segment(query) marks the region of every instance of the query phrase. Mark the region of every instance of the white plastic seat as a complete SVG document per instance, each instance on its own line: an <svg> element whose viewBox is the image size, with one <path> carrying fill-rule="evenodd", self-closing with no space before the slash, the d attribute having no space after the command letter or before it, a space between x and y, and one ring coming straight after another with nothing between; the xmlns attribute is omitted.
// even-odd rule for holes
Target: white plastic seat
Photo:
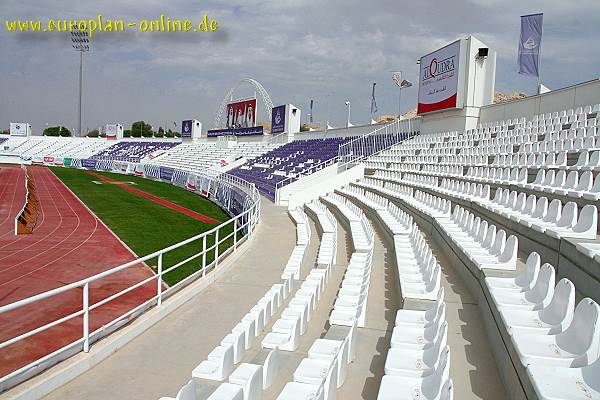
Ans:
<svg viewBox="0 0 600 400"><path fill-rule="evenodd" d="M523 292L501 291L491 292L494 301L499 309L501 314L504 308L513 308L527 310L540 310L546 306L550 301L553 295L555 280L555 271L552 265L545 263L540 269L537 281L531 289Z"/></svg>
<svg viewBox="0 0 600 400"><path fill-rule="evenodd" d="M423 378L413 377L384 375L382 379L378 395L377 400L452 400L453 396L453 386L452 381L449 377L450 351L446 348L442 353L438 367L433 374Z"/></svg>
<svg viewBox="0 0 600 400"><path fill-rule="evenodd" d="M554 335L564 331L572 323L575 305L575 287L568 279L564 278L559 281L554 290L553 298L547 306L538 311L522 310L506 308L501 314L503 321L509 332L516 332L546 335Z"/></svg>
<svg viewBox="0 0 600 400"><path fill-rule="evenodd" d="M174 398L170 397L162 397L158 400L196 400L196 380L190 380L187 384L182 387Z"/></svg>
<svg viewBox="0 0 600 400"><path fill-rule="evenodd" d="M233 333L240 332L244 332L245 344L245 349L248 350L253 346L256 333L255 324L255 320L245 321L243 320L237 324L232 330Z"/></svg>
<svg viewBox="0 0 600 400"><path fill-rule="evenodd" d="M229 383L241 386L242 387L244 400L260 400L262 392L263 375L262 366L248 363L241 363L232 373L229 377Z"/></svg>
<svg viewBox="0 0 600 400"><path fill-rule="evenodd" d="M243 390L241 386L229 383L222 383L206 400L244 400Z"/></svg>
<svg viewBox="0 0 600 400"><path fill-rule="evenodd" d="M192 372L192 377L197 378L221 381L225 380L230 373L232 372L234 363L234 348L230 345L228 346L218 346L208 355L208 359L202 362L197 366L196 366Z"/></svg>
<svg viewBox="0 0 600 400"><path fill-rule="evenodd" d="M535 252L531 252L527 259L523 272L515 277L486 277L485 281L490 291L512 291L523 292L531 289L537 279L539 273L541 261L539 254Z"/></svg>
<svg viewBox="0 0 600 400"><path fill-rule="evenodd" d="M598 304L591 299L585 298L579 302L576 308L571 325L564 331L556 335L541 335L513 332L511 338L521 361L526 366L532 364L554 365L568 367L583 367L597 360L600 349L600 330L598 322L600 311Z"/></svg>
<svg viewBox="0 0 600 400"><path fill-rule="evenodd" d="M398 347L418 349L425 349L431 347L442 331L445 321L438 319L433 323L426 326L405 326L395 327L392 332L392 336L390 342L392 347Z"/></svg>
<svg viewBox="0 0 600 400"><path fill-rule="evenodd" d="M400 347L392 347L387 354L385 364L385 375L396 375L420 377L424 377L432 374L438 366L442 352L447 348L447 334L448 326L444 320L441 333L435 340L432 346L425 349L415 349Z"/></svg>
<svg viewBox="0 0 600 400"><path fill-rule="evenodd" d="M243 330L239 330L226 335L221 342L221 346L227 346L229 345L233 347L234 351L234 364L238 364L244 356L245 352L245 343L246 345L245 337L245 333Z"/></svg>
<svg viewBox="0 0 600 400"><path fill-rule="evenodd" d="M278 347L284 351L294 351L298 349L299 343L299 337L300 323L299 319L297 319L290 330L286 333L270 332L263 338L262 343L262 348L270 348L272 349Z"/></svg>
<svg viewBox="0 0 600 400"><path fill-rule="evenodd" d="M434 306L426 310L419 310L399 309L396 314L395 322L395 326L415 325L420 326L428 325L434 322L436 317L441 310L441 308L444 302L444 288L442 287L439 291Z"/></svg>
<svg viewBox="0 0 600 400"><path fill-rule="evenodd" d="M535 392L540 400L581 400L600 399L600 358L591 364L580 368L572 368L560 366L550 366L542 364L535 364L527 366L527 373L533 385Z"/></svg>

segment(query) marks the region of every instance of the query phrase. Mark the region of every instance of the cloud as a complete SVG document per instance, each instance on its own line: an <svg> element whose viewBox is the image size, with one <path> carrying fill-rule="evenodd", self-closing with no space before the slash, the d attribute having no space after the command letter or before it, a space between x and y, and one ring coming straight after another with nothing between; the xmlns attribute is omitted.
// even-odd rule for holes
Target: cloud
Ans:
<svg viewBox="0 0 600 400"><path fill-rule="evenodd" d="M596 0L581 0L576 6L556 0L524 2L513 0L469 0L441 3L388 0L369 2L331 0L326 2L314 0L242 0L193 2L189 0L148 0L140 7L139 2L110 0L99 1L83 0L68 5L62 0L3 0L1 18L90 18L97 15L134 21L157 18L161 15L198 21L205 13L219 21L220 29L215 34L197 33L158 34L131 32L96 35L84 64L84 127L93 128L109 122L120 122L127 126L134 120L145 119L156 127L194 116L211 128L215 112L224 95L242 77L252 77L260 81L270 93L275 103L293 103L307 112L310 99L315 99L314 118L343 125L346 117L345 99L352 102L352 120L357 123L369 120L371 82L377 82L377 103L381 113L397 113L398 93L389 71L402 70L407 79L416 82L418 71L416 60L422 55L467 34L473 34L498 51L497 89L509 91L532 91L536 82L516 74L516 55L520 15L540 11L545 12L542 67L543 82L553 89L597 77L600 55L593 51L599 31L596 21L600 6ZM38 132L47 123L75 126L78 56L72 49L68 34L9 34L0 20L0 86L5 100L0 108L0 127L6 127L10 121L30 121ZM403 110L414 107L417 89L416 85L402 93ZM237 95L241 97L254 94L251 87L241 87Z"/></svg>

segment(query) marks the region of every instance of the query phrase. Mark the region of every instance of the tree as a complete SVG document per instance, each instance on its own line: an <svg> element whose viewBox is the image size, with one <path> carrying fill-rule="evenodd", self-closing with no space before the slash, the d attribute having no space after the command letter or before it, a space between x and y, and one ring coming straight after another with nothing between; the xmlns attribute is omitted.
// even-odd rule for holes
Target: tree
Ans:
<svg viewBox="0 0 600 400"><path fill-rule="evenodd" d="M159 138L163 138L165 135L164 129L161 127L159 127L158 131L154 133L154 137Z"/></svg>
<svg viewBox="0 0 600 400"><path fill-rule="evenodd" d="M128 137L128 138L132 136L132 131L129 129L125 130L124 129L123 135L124 137Z"/></svg>
<svg viewBox="0 0 600 400"><path fill-rule="evenodd" d="M181 137L181 133L178 132L174 132L174 136L180 138Z"/></svg>
<svg viewBox="0 0 600 400"><path fill-rule="evenodd" d="M153 133L152 128L150 124L145 123L145 121L137 121L132 124L131 132L131 136L134 137L152 137Z"/></svg>
<svg viewBox="0 0 600 400"><path fill-rule="evenodd" d="M0 131L0 134L7 135L9 135L10 134L9 130L2 130L4 131Z"/></svg>
<svg viewBox="0 0 600 400"><path fill-rule="evenodd" d="M44 136L48 136L59 137L57 136L66 137L71 137L71 132L65 127L56 126L52 127L49 127L44 130L43 133Z"/></svg>
<svg viewBox="0 0 600 400"><path fill-rule="evenodd" d="M94 138L98 138L100 136L100 132L96 129L92 130L93 131L88 132L87 137Z"/></svg>
<svg viewBox="0 0 600 400"><path fill-rule="evenodd" d="M175 136L171 129L168 129L167 133L164 135L168 138L172 138L175 137Z"/></svg>

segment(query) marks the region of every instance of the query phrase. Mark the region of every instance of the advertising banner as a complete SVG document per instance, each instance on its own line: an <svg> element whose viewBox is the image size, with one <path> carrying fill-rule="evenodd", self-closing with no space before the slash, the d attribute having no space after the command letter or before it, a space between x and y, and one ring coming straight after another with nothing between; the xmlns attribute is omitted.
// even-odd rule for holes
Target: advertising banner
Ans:
<svg viewBox="0 0 600 400"><path fill-rule="evenodd" d="M105 134L107 139L111 139L112 140L117 139L117 125L115 124L107 124L105 127Z"/></svg>
<svg viewBox="0 0 600 400"><path fill-rule="evenodd" d="M68 157L64 157L66 158L63 158L63 163L65 167L67 167L71 166L72 162L72 158Z"/></svg>
<svg viewBox="0 0 600 400"><path fill-rule="evenodd" d="M50 156L45 156L43 159L44 163L53 163L54 161L54 157Z"/></svg>
<svg viewBox="0 0 600 400"><path fill-rule="evenodd" d="M263 126L259 126L255 127L244 128L234 129L226 129L208 130L207 135L208 137L229 136L244 136L259 135L263 135Z"/></svg>
<svg viewBox="0 0 600 400"><path fill-rule="evenodd" d="M95 159L83 159L82 161L81 159L82 165L82 167L85 168L95 169L98 161Z"/></svg>
<svg viewBox="0 0 600 400"><path fill-rule="evenodd" d="M463 107L458 102L459 64L461 41L459 40L423 57L420 60L419 92L418 97L418 108L417 113L419 114L448 109L458 108Z"/></svg>
<svg viewBox="0 0 600 400"><path fill-rule="evenodd" d="M174 169L167 167L162 167L161 165L160 170L160 179L167 182L171 182L173 176L174 170Z"/></svg>
<svg viewBox="0 0 600 400"><path fill-rule="evenodd" d="M25 123L10 123L10 136L14 136L23 137L27 136L27 124Z"/></svg>
<svg viewBox="0 0 600 400"><path fill-rule="evenodd" d="M271 133L273 134L282 133L285 129L285 119L286 115L285 111L286 105L281 105L273 108L272 110Z"/></svg>
<svg viewBox="0 0 600 400"><path fill-rule="evenodd" d="M182 125L181 137L184 138L191 138L192 136L192 132L193 124L192 120L186 120L182 121Z"/></svg>
<svg viewBox="0 0 600 400"><path fill-rule="evenodd" d="M250 128L255 126L256 122L256 98L229 103L227 106L226 123L226 128L230 129L233 128Z"/></svg>

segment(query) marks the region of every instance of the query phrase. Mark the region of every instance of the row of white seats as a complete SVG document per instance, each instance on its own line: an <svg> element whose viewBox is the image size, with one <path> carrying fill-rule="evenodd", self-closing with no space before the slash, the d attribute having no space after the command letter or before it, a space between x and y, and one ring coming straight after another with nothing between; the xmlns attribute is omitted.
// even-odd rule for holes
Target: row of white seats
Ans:
<svg viewBox="0 0 600 400"><path fill-rule="evenodd" d="M350 196L377 213L379 217L388 228L392 235L403 234L407 234L411 229L413 222L412 217L386 198L375 193L356 186L350 185L339 190L346 195Z"/></svg>
<svg viewBox="0 0 600 400"><path fill-rule="evenodd" d="M296 225L297 237L296 245L308 245L309 241L310 241L311 231L308 221L308 217L301 207L296 207L296 208L289 210L289 212Z"/></svg>
<svg viewBox="0 0 600 400"><path fill-rule="evenodd" d="M432 187L431 189L440 193L453 196L465 200L485 202L489 201L490 197L490 186L485 184L477 183L472 183L458 180L447 179L443 178L439 187Z"/></svg>
<svg viewBox="0 0 600 400"><path fill-rule="evenodd" d="M586 123L586 127L571 128L567 130L564 130L552 132L545 132L544 137L544 141L557 140L575 139L584 138L592 138L598 134L598 129L596 125L596 119L595 117L593 123Z"/></svg>
<svg viewBox="0 0 600 400"><path fill-rule="evenodd" d="M427 242L415 223L414 222L408 234L394 236L394 245L398 275L400 282L400 290L404 299L408 298L426 300L435 300L441 288L441 269Z"/></svg>
<svg viewBox="0 0 600 400"><path fill-rule="evenodd" d="M277 313L283 302L289 295L293 285L293 279L288 279L282 284L275 284L242 319L221 342L208 356L206 360L202 361L192 372L192 377L196 378L220 381L225 380L233 370L234 364L239 364L246 351L252 347L255 338L261 334L264 328L270 321L271 317Z"/></svg>
<svg viewBox="0 0 600 400"><path fill-rule="evenodd" d="M349 223L351 232L352 239L355 251L364 252L372 251L374 244L374 232L363 211L357 206L342 196L335 193L330 193L324 198L330 203L335 206Z"/></svg>
<svg viewBox="0 0 600 400"><path fill-rule="evenodd" d="M468 258L480 269L491 269L512 270L516 269L518 246L518 238L513 235L507 236L506 232L489 223L460 206L455 205L451 218L437 220L439 224L449 238L453 241L456 248L461 249Z"/></svg>
<svg viewBox="0 0 600 400"><path fill-rule="evenodd" d="M483 167L472 167L468 169L467 173L464 177L470 180L487 183L504 184L511 184L526 183L528 176L528 168L505 168Z"/></svg>
<svg viewBox="0 0 600 400"><path fill-rule="evenodd" d="M310 241L311 235L311 231L306 214L301 207L297 207L288 211L295 222L297 231L297 243L290 256L282 273L281 278L285 280L292 277L298 281L300 278L301 268L305 258L306 250Z"/></svg>
<svg viewBox="0 0 600 400"><path fill-rule="evenodd" d="M329 322L331 325L364 327L366 322L366 312L372 264L373 248L368 252L354 252L352 254L335 301L333 309L329 317Z"/></svg>
<svg viewBox="0 0 600 400"><path fill-rule="evenodd" d="M567 173L564 169L556 171L552 170L539 169L533 182L529 183L522 183L518 185L531 190L541 191L549 193L577 198L582 198L592 201L596 201L600 199L600 179L594 179L593 171L582 171L572 170Z"/></svg>
<svg viewBox="0 0 600 400"><path fill-rule="evenodd" d="M297 400L301 399L322 400L334 400L336 396L336 390L343 385L346 379L348 365L354 360L356 351L356 326L354 325L343 340L337 340L321 338L314 340L308 351L308 357L304 358L293 373L293 381L286 384L276 400Z"/></svg>
<svg viewBox="0 0 600 400"><path fill-rule="evenodd" d="M261 391L271 386L280 368L280 362L279 349L275 348L267 356L262 365L241 363L237 369L233 372L234 364L239 364L245 352L253 346L255 338L260 335L264 327L289 295L293 286L293 280L289 279L282 284L275 284L259 301L242 319L222 341L220 345L211 351L206 360L202 361L192 372L192 378L219 381L223 381L229 377L229 383L222 383L207 399L212 400L259 400ZM163 397L159 400L196 400L197 386L199 381L192 379L180 389L175 398Z"/></svg>
<svg viewBox="0 0 600 400"><path fill-rule="evenodd" d="M483 146L463 147L460 151L459 155L484 155L507 154L512 154L514 149L514 145L494 145L490 146Z"/></svg>
<svg viewBox="0 0 600 400"><path fill-rule="evenodd" d="M503 323L510 336L512 344L521 362L527 371L539 399L587 399L600 398L600 306L590 298L583 298L575 308L575 286L566 278L561 279L555 287L555 271L553 266L547 263L540 267L540 256L536 253L530 253L523 272L515 277L487 277L485 281Z"/></svg>
<svg viewBox="0 0 600 400"><path fill-rule="evenodd" d="M462 155L450 156L442 157L439 164L446 165L471 166L475 166L488 165L489 156L485 155L467 155L469 156Z"/></svg>
<svg viewBox="0 0 600 400"><path fill-rule="evenodd" d="M483 207L514 221L555 238L569 237L583 239L595 239L597 228L597 208L593 205L585 205L579 213L576 202L568 202L563 205L559 199L555 199L549 202L546 197L538 197L505 189L498 189L490 202L481 204Z"/></svg>
<svg viewBox="0 0 600 400"><path fill-rule="evenodd" d="M385 374L382 379L378 394L377 400L410 400L415 399L434 400L453 400L453 380L449 377L450 355L450 349L447 344L448 326L445 316L444 288L440 289L433 305L425 310L417 310L401 309L397 311L391 341L391 347L387 353L384 370Z"/></svg>

